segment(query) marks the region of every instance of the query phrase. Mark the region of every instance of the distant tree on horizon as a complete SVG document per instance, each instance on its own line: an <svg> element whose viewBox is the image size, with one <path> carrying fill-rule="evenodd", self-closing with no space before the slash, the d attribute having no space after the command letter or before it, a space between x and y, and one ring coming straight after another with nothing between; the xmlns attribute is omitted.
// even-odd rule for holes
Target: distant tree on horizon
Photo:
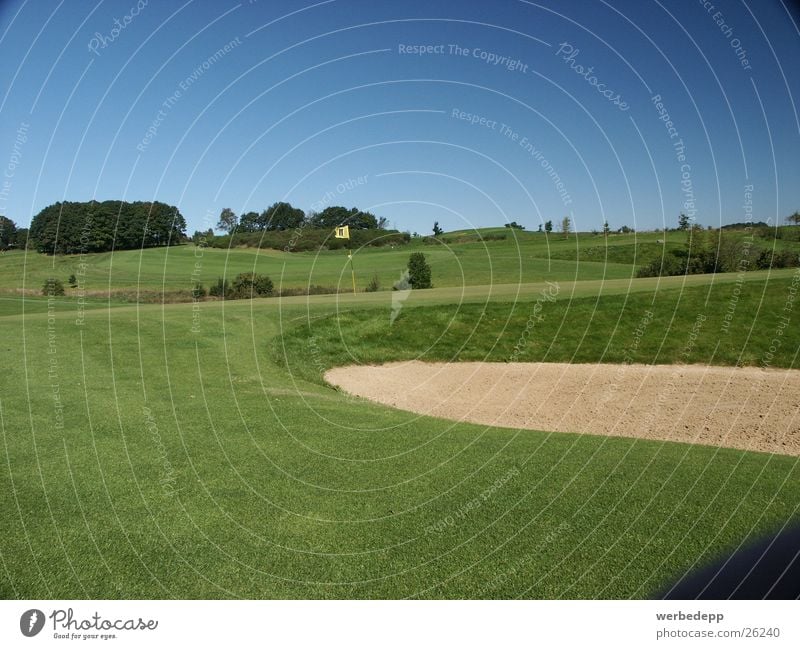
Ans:
<svg viewBox="0 0 800 649"><path fill-rule="evenodd" d="M433 225L433 233L434 237L441 235L444 231L443 230L439 225L438 221L435 221Z"/></svg>
<svg viewBox="0 0 800 649"><path fill-rule="evenodd" d="M220 215L216 228L224 231L228 234L232 234L238 223L238 218L231 208L223 208Z"/></svg>
<svg viewBox="0 0 800 649"><path fill-rule="evenodd" d="M796 211L793 214L786 217L786 221L790 223L792 223L796 225L800 225L800 212Z"/></svg>
<svg viewBox="0 0 800 649"><path fill-rule="evenodd" d="M549 220L545 222L544 228L547 233L548 233L552 232L553 226L552 222L553 221Z"/></svg>
<svg viewBox="0 0 800 649"><path fill-rule="evenodd" d="M38 251L48 254L69 254L103 252L114 250L127 250L181 244L185 239L186 222L177 207L158 202L129 202L113 200L112 201L58 202L45 208L33 218L28 234Z"/></svg>
<svg viewBox="0 0 800 649"><path fill-rule="evenodd" d="M569 235L571 228L571 221L569 217L565 216L562 220L561 225L561 232L565 235L565 239Z"/></svg>

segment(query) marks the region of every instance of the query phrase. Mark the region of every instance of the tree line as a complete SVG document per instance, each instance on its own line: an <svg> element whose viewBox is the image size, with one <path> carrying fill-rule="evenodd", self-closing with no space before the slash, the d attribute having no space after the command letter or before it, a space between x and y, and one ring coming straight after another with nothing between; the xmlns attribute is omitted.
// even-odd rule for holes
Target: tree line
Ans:
<svg viewBox="0 0 800 649"><path fill-rule="evenodd" d="M85 202L58 202L43 209L32 219L29 234L34 248L40 252L50 254L70 254L102 252L182 244L186 237L186 222L177 207L156 201L150 202L129 202L114 200L100 202L92 200ZM24 243L17 242L20 248Z"/></svg>
<svg viewBox="0 0 800 649"><path fill-rule="evenodd" d="M386 219L354 207L348 209L342 206L330 206L319 212L311 212L307 215L303 210L293 207L289 202L276 202L261 212L249 211L238 216L231 208L224 208L215 227L228 234L239 233L249 233L267 231L284 231L307 227L322 229L332 229L341 225L347 225L352 229L360 230L377 229L385 229Z"/></svg>

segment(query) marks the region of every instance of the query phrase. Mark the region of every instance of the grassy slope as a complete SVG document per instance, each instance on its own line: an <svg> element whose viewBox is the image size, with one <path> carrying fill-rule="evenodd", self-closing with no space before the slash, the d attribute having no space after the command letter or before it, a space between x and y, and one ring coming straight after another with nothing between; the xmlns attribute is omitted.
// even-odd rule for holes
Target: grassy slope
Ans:
<svg viewBox="0 0 800 649"><path fill-rule="evenodd" d="M727 281L677 287L675 282L634 281L634 290L605 294L602 298L577 295L571 289L582 285L560 287L553 300L542 298L545 288L527 293L523 301L440 305L415 308L412 301L392 324L389 309L341 309L337 315L314 320L284 336L276 350L278 360L306 379L320 381L320 369L351 363L370 363L415 359L452 361L459 360L574 362L698 363L716 365L764 365L789 368L798 367L797 353L800 348L800 328L787 326L780 318L786 316L787 299L796 294L800 269L775 273L747 273L744 282ZM314 363L309 362L307 349L311 338L319 349ZM775 337L781 336L777 352L769 353ZM733 314L729 326L725 326L727 313ZM725 280L733 280L737 275L726 275Z"/></svg>
<svg viewBox="0 0 800 649"><path fill-rule="evenodd" d="M650 259L637 258L633 251L637 242L652 254L660 246L654 243L659 234L612 236L607 239L590 235L568 238L505 230L506 240L481 241L479 232L466 236L445 235L442 243L423 244L419 241L393 249L365 248L355 253L358 286L362 289L376 273L382 286L388 289L400 276L412 251L420 250L426 254L433 269L434 285L441 287L542 281L546 279L566 281L633 277L636 267ZM86 291L108 294L108 290L189 290L196 276L207 286L219 277L254 271L270 275L278 286L297 287L315 284L350 288L350 273L345 251L313 253L287 253L280 251L239 248L230 250L178 246L172 248L87 255ZM10 291L24 287L38 292L47 277L56 276L66 283L68 276L78 270L79 256L50 257L16 250L0 255L0 290ZM679 245L683 235L670 233L670 245Z"/></svg>
<svg viewBox="0 0 800 649"><path fill-rule="evenodd" d="M117 597L643 597L676 573L759 530L768 529L798 513L800 470L796 459L673 444L486 428L417 417L348 398L319 384L318 367L346 359L332 314L367 300L384 306L374 313L343 313L344 338L360 357L398 357L398 343L415 356L442 332L446 335L430 355L452 356L460 341L470 341L458 357L504 356L528 317L523 304L413 309L414 295L392 331L388 332L389 294L381 296L203 304L193 334L191 304L87 311L85 327L75 327L73 311L55 314L55 353L50 353L45 315L2 318L0 427L7 463L0 476L0 504L5 524L0 539L0 596L20 598ZM552 303L539 335L558 344L548 357L596 360L611 339L607 360L632 332L648 293L593 299ZM751 275L738 307L726 359L739 348L757 357L787 282L771 284L762 310L752 307L762 285ZM658 298L659 320L650 327L642 354L650 360L669 313L676 316L668 341L684 328L704 302L708 287L673 295ZM726 303L735 285L716 283L706 312L713 313ZM54 428L54 382L65 405L65 429ZM699 342L697 360L708 360L712 335ZM783 360L798 348L795 332L782 351ZM543 357L538 337L526 358ZM273 361L290 353L290 373ZM286 346L269 341L286 331ZM175 491L165 492L161 482L167 477Z"/></svg>

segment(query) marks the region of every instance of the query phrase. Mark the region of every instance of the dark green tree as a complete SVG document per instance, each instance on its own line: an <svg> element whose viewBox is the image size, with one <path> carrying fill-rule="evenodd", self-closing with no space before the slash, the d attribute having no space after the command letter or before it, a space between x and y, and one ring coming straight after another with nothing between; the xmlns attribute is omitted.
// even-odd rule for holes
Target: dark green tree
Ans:
<svg viewBox="0 0 800 649"><path fill-rule="evenodd" d="M294 208L289 202L276 202L270 206L259 215L259 219L260 229L272 231L291 230L300 227L303 223L305 219L305 213L300 208Z"/></svg>
<svg viewBox="0 0 800 649"><path fill-rule="evenodd" d="M433 235L436 236L443 234L443 232L442 227L441 229L437 220L433 225Z"/></svg>
<svg viewBox="0 0 800 649"><path fill-rule="evenodd" d="M251 211L241 215L239 218L239 222L237 228L237 232L256 232L263 228L260 227L260 222L259 213Z"/></svg>
<svg viewBox="0 0 800 649"><path fill-rule="evenodd" d="M549 233L552 232L553 226L552 222L553 221L549 220L545 222L545 232Z"/></svg>
<svg viewBox="0 0 800 649"><path fill-rule="evenodd" d="M793 214L786 217L786 221L791 224L800 225L800 212L796 211Z"/></svg>
<svg viewBox="0 0 800 649"><path fill-rule="evenodd" d="M416 252L410 255L408 266L409 282L414 289L419 289L432 288L431 273L431 269L425 258L424 253Z"/></svg>
<svg viewBox="0 0 800 649"><path fill-rule="evenodd" d="M678 220L678 230L689 230L689 217L683 213L680 213Z"/></svg>
<svg viewBox="0 0 800 649"><path fill-rule="evenodd" d="M324 228L333 228L340 225L349 225L351 229L377 229L378 225L378 220L375 215L368 212L363 212L354 207L350 209L340 206L329 206L319 213L314 214L310 223L313 227Z"/></svg>
<svg viewBox="0 0 800 649"><path fill-rule="evenodd" d="M4 216L0 216L0 250L6 250L15 247L17 244L17 238L18 234L16 225L14 221Z"/></svg>
<svg viewBox="0 0 800 649"><path fill-rule="evenodd" d="M32 219L29 236L35 241L37 250L50 254L70 254L132 249L179 244L185 239L185 220L176 207L158 202L89 201L56 203L45 208Z"/></svg>

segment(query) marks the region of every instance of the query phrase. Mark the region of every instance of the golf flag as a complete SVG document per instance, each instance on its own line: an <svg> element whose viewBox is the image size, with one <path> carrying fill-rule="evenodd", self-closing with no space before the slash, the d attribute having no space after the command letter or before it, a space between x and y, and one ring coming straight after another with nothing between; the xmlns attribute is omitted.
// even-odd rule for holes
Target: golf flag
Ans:
<svg viewBox="0 0 800 649"><path fill-rule="evenodd" d="M335 238L350 239L349 230L349 226L345 225L343 226L337 226L335 229Z"/></svg>

